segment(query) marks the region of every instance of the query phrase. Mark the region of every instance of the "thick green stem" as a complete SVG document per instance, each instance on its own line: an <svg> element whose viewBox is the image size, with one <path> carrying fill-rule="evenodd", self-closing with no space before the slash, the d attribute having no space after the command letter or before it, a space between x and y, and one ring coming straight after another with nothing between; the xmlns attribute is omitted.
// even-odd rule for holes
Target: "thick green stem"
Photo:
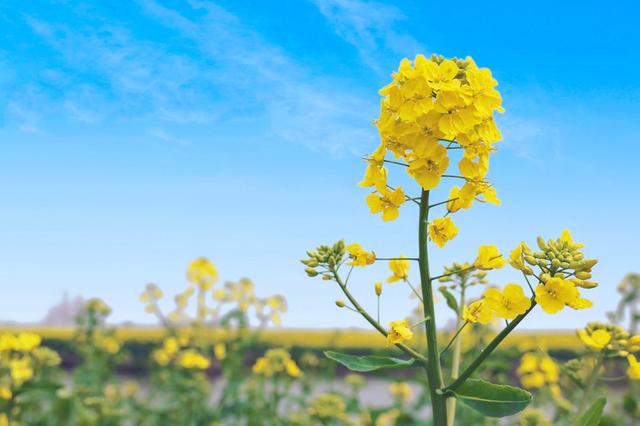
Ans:
<svg viewBox="0 0 640 426"><path fill-rule="evenodd" d="M451 373L450 377L453 381L458 377L460 369L461 347L462 338L458 336L455 341L454 350L452 358ZM449 398L447 401L447 426L454 426L455 422L456 398ZM465 304L465 288L464 283L461 287L461 292L459 304L459 310L462 310ZM456 320L456 329L460 328L462 323L461 312L458 312L458 316Z"/></svg>
<svg viewBox="0 0 640 426"><path fill-rule="evenodd" d="M427 351L429 362L426 367L429 389L431 397L433 424L435 426L446 426L447 422L447 415L445 402L446 398L440 391L444 385L440 362L440 358L437 340L436 325L434 311L434 303L432 283L429 270L428 251L428 241L427 237L428 227L429 199L429 191L422 190L420 203L418 232L419 240L419 266L421 281L422 298L424 314L430 320L425 322L425 326L427 345Z"/></svg>
<svg viewBox="0 0 640 426"><path fill-rule="evenodd" d="M595 366L587 383L587 387L586 387L579 404L578 409L576 416L576 419L580 417L586 407L592 393L599 374L603 364L604 358L604 351L601 351L597 358Z"/></svg>

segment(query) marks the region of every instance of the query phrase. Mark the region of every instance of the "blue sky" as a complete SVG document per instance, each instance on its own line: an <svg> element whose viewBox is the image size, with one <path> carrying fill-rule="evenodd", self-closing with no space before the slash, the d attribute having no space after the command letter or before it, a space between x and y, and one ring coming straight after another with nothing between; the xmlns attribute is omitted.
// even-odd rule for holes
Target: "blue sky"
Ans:
<svg viewBox="0 0 640 426"><path fill-rule="evenodd" d="M307 279L298 261L307 248L342 238L358 242L384 256L415 253L415 211L407 204L399 221L385 224L367 212L364 190L355 185L365 169L359 157L376 147L378 139L371 122L377 114L379 90L402 58L418 53L473 57L482 66L489 66L500 83L506 111L498 120L504 137L489 173L503 201L502 207L480 206L456 216L460 235L444 248L433 252L432 267L473 258L478 244L493 243L507 251L523 239L533 245L536 235L557 236L565 227L587 245L586 254L601 259L594 276L602 285L588 294L597 302L593 310L546 316L538 313L525 321L526 328L578 327L591 319L600 319L616 302L615 286L625 273L640 269L638 254L639 171L640 93L636 3L566 2L437 2L334 0L262 2L150 1L126 2L0 2L0 142L0 284L3 288L0 319L37 321L64 292L102 297L114 307L113 320L150 321L136 300L145 283L153 280L170 295L184 288L184 270L190 258L203 255L215 261L224 280L251 276L260 295L283 293L291 304L283 324L297 327L364 326L353 313L333 307L338 290L325 282ZM406 287L388 286L383 305L385 321L404 316L412 306ZM354 290L373 308L372 282L387 275L385 264L354 275ZM493 275L498 284L518 278L506 269Z"/></svg>

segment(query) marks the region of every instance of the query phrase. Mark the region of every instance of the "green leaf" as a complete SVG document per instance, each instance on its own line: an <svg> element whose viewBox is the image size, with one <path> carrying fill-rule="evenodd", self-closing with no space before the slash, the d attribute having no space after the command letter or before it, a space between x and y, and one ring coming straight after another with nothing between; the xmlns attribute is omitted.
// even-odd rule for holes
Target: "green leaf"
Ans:
<svg viewBox="0 0 640 426"><path fill-rule="evenodd" d="M460 401L486 416L493 417L503 417L515 414L526 408L531 401L532 397L531 393L523 389L511 386L494 384L483 380L473 379L467 379L464 383L457 388L454 394Z"/></svg>
<svg viewBox="0 0 640 426"><path fill-rule="evenodd" d="M603 413L603 411L607 401L605 397L600 397L574 422L572 426L597 426L599 423Z"/></svg>
<svg viewBox="0 0 640 426"><path fill-rule="evenodd" d="M451 309L457 314L459 314L459 309L457 301L455 297L447 290L445 286L441 286L438 290L442 293L446 300L447 306Z"/></svg>
<svg viewBox="0 0 640 426"><path fill-rule="evenodd" d="M385 368L395 368L408 367L414 365L414 359L405 360L391 357L375 356L358 356L339 353L331 351L325 351L324 353L326 357L335 361L345 366L352 371L363 372L367 372Z"/></svg>

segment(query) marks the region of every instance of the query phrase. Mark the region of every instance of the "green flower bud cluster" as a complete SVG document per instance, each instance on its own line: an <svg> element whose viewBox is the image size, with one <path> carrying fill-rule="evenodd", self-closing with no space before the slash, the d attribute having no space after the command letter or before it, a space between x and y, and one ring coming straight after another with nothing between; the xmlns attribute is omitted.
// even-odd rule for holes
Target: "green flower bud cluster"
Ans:
<svg viewBox="0 0 640 426"><path fill-rule="evenodd" d="M560 238L554 240L550 239L546 241L540 236L537 239L537 244L540 250L535 252L524 244L522 251L524 260L527 264L540 268L542 272L540 275L541 281L546 282L549 278L554 277L566 279L574 283L576 287L587 288L595 288L598 284L592 280L591 270L597 263L597 259L586 259L581 250L585 245L573 241L568 233L565 232Z"/></svg>
<svg viewBox="0 0 640 426"><path fill-rule="evenodd" d="M449 266L445 266L444 269L443 276L438 279L441 283L452 283L444 288L455 289L465 287L465 288L477 285L486 284L490 281L486 280L487 272L473 268L473 265L467 262L462 263L454 262Z"/></svg>
<svg viewBox="0 0 640 426"><path fill-rule="evenodd" d="M322 245L317 247L316 250L311 250L307 251L308 259L302 259L301 262L306 266L305 271L309 277L321 276L323 280L332 280L333 278L332 271L336 270L343 262L346 252L344 240L340 240L331 246L327 245Z"/></svg>

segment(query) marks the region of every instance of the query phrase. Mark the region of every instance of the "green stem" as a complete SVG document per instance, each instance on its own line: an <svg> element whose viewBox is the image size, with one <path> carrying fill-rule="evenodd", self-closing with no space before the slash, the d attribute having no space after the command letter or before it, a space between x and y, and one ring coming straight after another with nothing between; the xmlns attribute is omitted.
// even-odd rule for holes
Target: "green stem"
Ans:
<svg viewBox="0 0 640 426"><path fill-rule="evenodd" d="M576 416L576 419L580 417L586 407L592 393L600 371L602 367L604 359L604 351L601 351L597 358L595 367L592 372L587 383L587 386L583 394L579 404L578 409Z"/></svg>
<svg viewBox="0 0 640 426"><path fill-rule="evenodd" d="M446 418L447 416L445 403L446 397L439 391L444 385L440 362L440 357L438 348L434 308L432 281L430 277L428 255L428 241L427 237L429 202L429 191L422 190L419 213L418 238L419 236L419 265L421 281L422 299L423 304L424 316L431 319L425 323L426 338L427 340L427 351L429 362L426 366L426 370L431 398L433 423L434 426L446 426L447 422Z"/></svg>
<svg viewBox="0 0 640 426"><path fill-rule="evenodd" d="M377 330L386 337L388 334L387 330L377 321L366 312L355 298L345 286L336 270L332 269L333 276L345 295L359 313ZM395 345L404 352L408 354L422 365L427 365L427 359L423 356L408 346L401 343Z"/></svg>
<svg viewBox="0 0 640 426"><path fill-rule="evenodd" d="M459 311L456 321L456 327L458 331L454 337L455 341L454 351L452 356L451 373L450 377L452 381L458 377L460 371L461 349L461 338L456 338L462 330L467 324L466 320L461 326L462 319ZM449 398L446 403L447 405L447 426L455 426L456 402L457 402L456 398ZM463 283L461 286L461 291L459 303L460 310L465 306L465 292L466 288Z"/></svg>
<svg viewBox="0 0 640 426"><path fill-rule="evenodd" d="M444 393L447 393L451 391L455 391L461 384L465 382L482 363L497 347L506 337L533 309L536 305L534 298L531 299L532 303L529 309L524 313L517 317L506 327L490 342L461 374L460 376L444 389Z"/></svg>

